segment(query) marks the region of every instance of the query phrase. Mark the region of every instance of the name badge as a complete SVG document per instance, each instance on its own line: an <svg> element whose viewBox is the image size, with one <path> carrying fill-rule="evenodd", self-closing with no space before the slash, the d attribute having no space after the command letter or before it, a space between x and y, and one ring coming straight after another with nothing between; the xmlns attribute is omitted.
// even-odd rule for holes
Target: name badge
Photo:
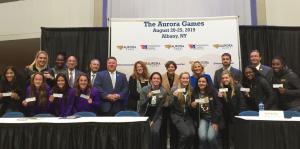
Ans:
<svg viewBox="0 0 300 149"><path fill-rule="evenodd" d="M8 92L6 93L2 93L2 96L5 97L10 97L12 94L12 92Z"/></svg>
<svg viewBox="0 0 300 149"><path fill-rule="evenodd" d="M160 94L160 90L155 90L151 91L152 93L153 94Z"/></svg>
<svg viewBox="0 0 300 149"><path fill-rule="evenodd" d="M266 119L284 119L284 115L283 111L274 111L268 110L270 111L265 110L263 111L259 111L259 118Z"/></svg>
<svg viewBox="0 0 300 149"><path fill-rule="evenodd" d="M152 96L151 103L151 105L155 105L156 103L156 96Z"/></svg>
<svg viewBox="0 0 300 149"><path fill-rule="evenodd" d="M62 98L63 96L63 94L53 93L53 97L58 98Z"/></svg>
<svg viewBox="0 0 300 149"><path fill-rule="evenodd" d="M220 87L219 92L228 92L228 88L221 88Z"/></svg>
<svg viewBox="0 0 300 149"><path fill-rule="evenodd" d="M178 87L177 92L186 92L186 88L179 88Z"/></svg>
<svg viewBox="0 0 300 149"><path fill-rule="evenodd" d="M197 103L202 104L209 103L209 101L208 97L204 97L204 98L195 99L195 103L196 101Z"/></svg>
<svg viewBox="0 0 300 149"><path fill-rule="evenodd" d="M243 92L250 92L250 88L240 88L240 91Z"/></svg>
<svg viewBox="0 0 300 149"><path fill-rule="evenodd" d="M32 102L36 101L36 97L32 97L30 98L26 98L25 101L28 102Z"/></svg>
<svg viewBox="0 0 300 149"><path fill-rule="evenodd" d="M283 84L273 84L273 88L283 88Z"/></svg>
<svg viewBox="0 0 300 149"><path fill-rule="evenodd" d="M88 100L90 97L90 96L83 94L81 94L80 97Z"/></svg>

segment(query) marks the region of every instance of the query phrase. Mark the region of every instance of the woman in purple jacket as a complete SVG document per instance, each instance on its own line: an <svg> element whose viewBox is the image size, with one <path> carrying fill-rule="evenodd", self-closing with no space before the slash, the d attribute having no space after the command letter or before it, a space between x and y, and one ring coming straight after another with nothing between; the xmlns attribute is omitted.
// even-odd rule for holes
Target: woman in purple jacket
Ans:
<svg viewBox="0 0 300 149"><path fill-rule="evenodd" d="M79 112L92 112L97 113L98 108L99 110L100 100L100 95L98 90L94 87L92 87L90 80L86 74L80 74L75 83L75 101L73 109L74 113Z"/></svg>
<svg viewBox="0 0 300 149"><path fill-rule="evenodd" d="M51 110L49 101L48 101L50 90L50 89L47 85L43 74L40 72L36 72L32 77L31 81L30 82L30 86L27 87L26 92L26 98L22 103L23 106L27 108L26 109L28 116L33 116L37 114L46 113L51 113L52 110Z"/></svg>
<svg viewBox="0 0 300 149"><path fill-rule="evenodd" d="M64 74L60 73L56 75L54 87L52 88L51 95L49 98L49 100L53 105L54 113L52 113L56 116L64 117L72 115L72 109L74 104L75 94L75 90L69 86L67 78Z"/></svg>

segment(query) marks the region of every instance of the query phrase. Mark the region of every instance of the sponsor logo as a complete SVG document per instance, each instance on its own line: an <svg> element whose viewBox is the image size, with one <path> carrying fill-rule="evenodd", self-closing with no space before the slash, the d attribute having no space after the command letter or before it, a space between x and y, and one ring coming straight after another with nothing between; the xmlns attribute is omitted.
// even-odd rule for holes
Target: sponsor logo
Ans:
<svg viewBox="0 0 300 149"><path fill-rule="evenodd" d="M137 48L136 46L130 45L117 45L117 47L116 45L117 49L122 50L133 50Z"/></svg>
<svg viewBox="0 0 300 149"><path fill-rule="evenodd" d="M140 44L140 48L146 50L156 50L154 49L161 47L158 45L143 45L145 44L141 45Z"/></svg>
<svg viewBox="0 0 300 149"><path fill-rule="evenodd" d="M202 50L209 45L207 44L188 44L188 46L190 49L197 50Z"/></svg>
<svg viewBox="0 0 300 149"><path fill-rule="evenodd" d="M154 61L149 61L145 62L147 66L148 65L151 67L156 67L160 66L160 62Z"/></svg>
<svg viewBox="0 0 300 149"><path fill-rule="evenodd" d="M231 49L233 46L233 44L213 44L212 46L217 49Z"/></svg>
<svg viewBox="0 0 300 149"><path fill-rule="evenodd" d="M175 45L167 44L163 46L168 49L181 50L184 48L184 45Z"/></svg>

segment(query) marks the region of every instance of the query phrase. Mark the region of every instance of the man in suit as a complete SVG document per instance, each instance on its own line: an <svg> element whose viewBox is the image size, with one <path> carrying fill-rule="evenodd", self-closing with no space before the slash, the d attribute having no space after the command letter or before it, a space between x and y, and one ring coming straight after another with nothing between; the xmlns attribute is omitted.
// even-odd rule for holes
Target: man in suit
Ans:
<svg viewBox="0 0 300 149"><path fill-rule="evenodd" d="M223 71L226 70L230 71L234 79L237 83L240 83L242 79L242 72L238 69L235 68L231 66L231 55L228 53L223 53L221 57L222 61L222 63L223 67L215 71L214 80L214 86L217 88L219 88L221 77Z"/></svg>
<svg viewBox="0 0 300 149"><path fill-rule="evenodd" d="M251 51L249 55L250 59L250 61L251 65L257 69L262 75L266 77L266 79L270 82L272 77L272 73L271 69L272 70L269 66L263 65L261 64L261 60L262 58L260 52L256 49L255 49Z"/></svg>
<svg viewBox="0 0 300 149"><path fill-rule="evenodd" d="M100 106L102 113L102 115L109 116L113 116L118 112L124 109L127 102L128 94L128 84L127 80L126 75L120 72L116 71L117 63L117 61L115 57L109 57L107 60L107 70L99 72L98 72L94 81L94 86L98 88L99 89L102 102Z"/></svg>
<svg viewBox="0 0 300 149"><path fill-rule="evenodd" d="M74 56L69 56L67 59L67 64L66 62L67 68L67 74L68 82L70 86L71 87L73 88L75 84L76 80L82 72L76 69L77 63L77 58Z"/></svg>
<svg viewBox="0 0 300 149"><path fill-rule="evenodd" d="M89 68L89 72L87 72L88 75L90 80L91 80L92 85L94 85L94 81L96 77L96 75L100 68L100 61L97 59L92 59L90 62Z"/></svg>

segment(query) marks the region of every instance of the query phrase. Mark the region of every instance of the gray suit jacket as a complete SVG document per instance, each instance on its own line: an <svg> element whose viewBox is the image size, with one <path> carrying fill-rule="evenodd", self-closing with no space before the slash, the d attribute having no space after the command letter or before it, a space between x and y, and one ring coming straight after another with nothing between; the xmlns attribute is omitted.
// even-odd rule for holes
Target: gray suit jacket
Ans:
<svg viewBox="0 0 300 149"><path fill-rule="evenodd" d="M79 75L83 73L83 72L80 71L76 69L73 71L75 71L74 84L74 86L70 86L70 87L74 87L76 83L77 78L78 80ZM67 69L66 74L66 76L68 80L69 85L70 85L69 74Z"/></svg>
<svg viewBox="0 0 300 149"><path fill-rule="evenodd" d="M235 81L238 81L236 82L240 83L242 79L242 72L240 70L233 67L230 67L230 71ZM214 80L214 86L217 88L219 88L221 79L221 75L223 71L223 68L221 68L215 71Z"/></svg>

